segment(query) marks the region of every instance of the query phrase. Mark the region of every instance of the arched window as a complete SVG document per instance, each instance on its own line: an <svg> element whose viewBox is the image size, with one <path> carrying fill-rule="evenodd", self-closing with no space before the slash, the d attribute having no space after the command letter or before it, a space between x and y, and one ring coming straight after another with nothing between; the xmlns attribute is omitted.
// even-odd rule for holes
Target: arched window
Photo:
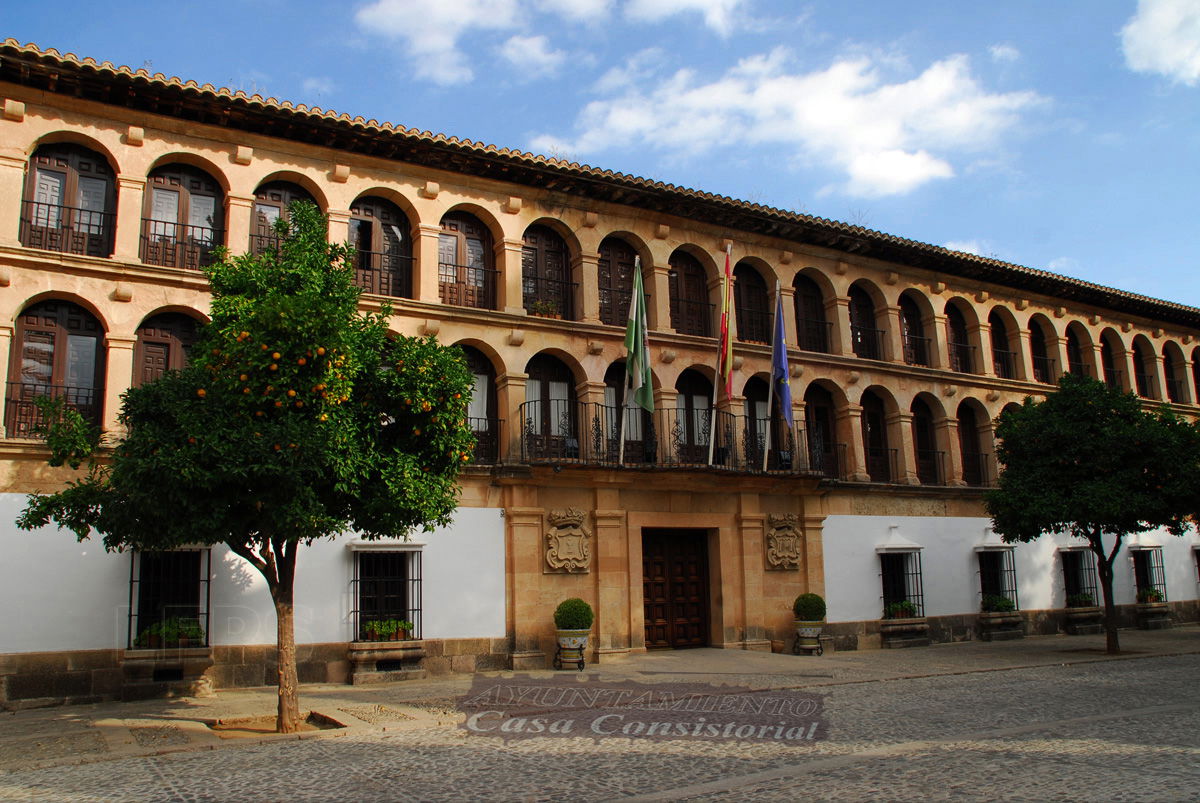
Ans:
<svg viewBox="0 0 1200 803"><path fill-rule="evenodd" d="M27 247L98 257L109 257L112 253L115 224L116 192L114 171L103 156L84 147L64 143L40 146L32 156L27 176L20 223L20 243Z"/></svg>
<svg viewBox="0 0 1200 803"><path fill-rule="evenodd" d="M1111 388L1118 389L1123 388L1123 372L1117 368L1117 355L1123 353L1119 344L1114 344L1113 335L1109 332L1105 332L1101 338L1101 359L1105 384Z"/></svg>
<svg viewBox="0 0 1200 803"><path fill-rule="evenodd" d="M1084 358L1082 345L1077 332L1072 328L1068 328L1066 338L1066 346L1068 366L1069 373L1076 376L1088 376L1088 371Z"/></svg>
<svg viewBox="0 0 1200 803"><path fill-rule="evenodd" d="M171 164L154 169L148 177L141 237L141 260L148 264L197 270L211 262L213 249L223 243L223 193L217 181L200 169L184 164Z"/></svg>
<svg viewBox="0 0 1200 803"><path fill-rule="evenodd" d="M734 285L734 296L737 326L737 338L742 341L766 343L771 341L771 310L766 283L758 270L746 263L739 263L733 269Z"/></svg>
<svg viewBox="0 0 1200 803"><path fill-rule="evenodd" d="M973 349L969 342L970 338L965 317L957 305L949 302L946 307L948 344L951 370L963 373L971 373L975 371L974 360L972 359Z"/></svg>
<svg viewBox="0 0 1200 803"><path fill-rule="evenodd" d="M707 464L712 414L712 383L697 371L689 369L681 374L675 386L676 391L675 418L669 436L674 447L675 458L678 463L696 465Z"/></svg>
<svg viewBox="0 0 1200 803"><path fill-rule="evenodd" d="M574 460L580 457L577 427L575 383L569 368L558 359L548 355L538 355L528 362L525 401L522 406L523 442L527 462L563 460Z"/></svg>
<svg viewBox="0 0 1200 803"><path fill-rule="evenodd" d="M285 181L273 181L261 185L256 192L250 246L251 253L257 255L279 247L279 238L274 229L275 222L280 219L288 220L288 206L297 201L305 201L316 205L316 201L305 189L296 184Z"/></svg>
<svg viewBox="0 0 1200 803"><path fill-rule="evenodd" d="M1054 362L1049 356L1045 331L1041 325L1035 321L1030 323L1030 346L1033 368L1034 380L1041 383L1050 384L1054 382Z"/></svg>
<svg viewBox="0 0 1200 803"><path fill-rule="evenodd" d="M573 318L573 285L570 280L570 270L566 244L562 237L548 227L535 224L526 230L523 237L522 260L523 307L528 313L569 319Z"/></svg>
<svg viewBox="0 0 1200 803"><path fill-rule="evenodd" d="M1133 363L1136 391L1138 395L1144 398L1153 398L1153 392L1151 374L1153 357L1141 341L1135 341L1133 345Z"/></svg>
<svg viewBox="0 0 1200 803"><path fill-rule="evenodd" d="M799 347L803 350L821 353L830 353L830 324L826 319L823 294L814 280L802 274L797 274L793 281L794 295L794 304L797 326L797 340Z"/></svg>
<svg viewBox="0 0 1200 803"><path fill-rule="evenodd" d="M6 399L5 425L8 437L30 437L41 418L34 401L39 395L60 398L92 424L99 425L101 420L104 380L103 330L98 320L81 306L65 301L51 300L38 303L28 308L17 318Z"/></svg>
<svg viewBox="0 0 1200 803"><path fill-rule="evenodd" d="M804 395L806 434L810 469L830 478L840 479L843 474L841 464L843 456L837 443L835 425L836 417L834 400L830 390L816 384L810 384Z"/></svg>
<svg viewBox="0 0 1200 803"><path fill-rule="evenodd" d="M993 310L988 319L994 370L996 376L1007 379L1016 379L1016 354L1011 348L1010 333L1004 320L997 311Z"/></svg>
<svg viewBox="0 0 1200 803"><path fill-rule="evenodd" d="M137 330L134 354L134 366L133 385L137 386L155 380L168 370L179 370L186 366L190 355L190 350L197 338L197 323L195 319L180 313L161 313L145 320Z"/></svg>
<svg viewBox="0 0 1200 803"><path fill-rule="evenodd" d="M1184 402L1182 382L1180 376L1181 361L1176 359L1175 354L1171 348L1164 348L1163 355L1164 376L1166 385L1166 395L1170 402L1179 403Z"/></svg>
<svg viewBox="0 0 1200 803"><path fill-rule="evenodd" d="M350 242L355 248L355 284L367 292L393 297L412 298L412 269L413 265L411 229L407 218L396 204L383 198L372 196L359 197L351 206L349 226Z"/></svg>
<svg viewBox="0 0 1200 803"><path fill-rule="evenodd" d="M913 298L907 294L903 294L900 298L901 323L905 363L911 365L926 366L930 365L930 340L925 334L921 311Z"/></svg>
<svg viewBox="0 0 1200 803"><path fill-rule="evenodd" d="M933 412L927 402L919 398L913 400L911 408L912 418L912 429L918 478L923 485L945 485L944 452L938 450Z"/></svg>
<svg viewBox="0 0 1200 803"><path fill-rule="evenodd" d="M868 390L863 395L861 402L861 414L862 442L867 472L872 482L890 482L893 477L892 465L893 461L888 439L885 408L882 399L873 392Z"/></svg>
<svg viewBox="0 0 1200 803"><path fill-rule="evenodd" d="M984 455L980 447L979 421L973 406L963 402L957 410L957 422L958 436L962 465L963 481L969 486L981 486L985 484L987 475Z"/></svg>
<svg viewBox="0 0 1200 803"><path fill-rule="evenodd" d="M1195 394L1195 400L1200 405L1200 348L1193 349L1192 362L1192 366L1193 386Z"/></svg>
<svg viewBox="0 0 1200 803"><path fill-rule="evenodd" d="M670 269L668 273L671 326L680 334L707 336L711 334L712 305L708 301L707 277L698 259L678 249L671 256L669 261Z"/></svg>
<svg viewBox="0 0 1200 803"><path fill-rule="evenodd" d="M474 454L474 462L478 464L493 464L497 462L499 449L500 422L496 414L497 405L494 368L486 356L476 349L468 346L461 346L467 363L473 375L472 395L468 405L467 422L476 437L476 446Z"/></svg>
<svg viewBox="0 0 1200 803"><path fill-rule="evenodd" d="M465 213L449 213L442 218L439 239L439 298L443 304L482 309L494 309L496 304L496 275L491 234L477 218Z"/></svg>
<svg viewBox="0 0 1200 803"><path fill-rule="evenodd" d="M869 294L861 286L853 285L849 292L849 313L853 348L854 354L862 358L879 360L883 359L883 331L876 328L875 306Z"/></svg>
<svg viewBox="0 0 1200 803"><path fill-rule="evenodd" d="M601 323L623 326L626 324L632 291L636 253L628 243L616 237L608 237L600 244L598 267L598 285Z"/></svg>
<svg viewBox="0 0 1200 803"><path fill-rule="evenodd" d="M620 442L621 425L620 410L625 407L624 435L625 443L623 459L625 464L656 463L656 439L652 416L649 412L634 404L631 399L625 404L627 379L624 362L615 362L609 365L604 377L605 387L603 423L603 431L607 446L607 461L616 463L621 457Z"/></svg>

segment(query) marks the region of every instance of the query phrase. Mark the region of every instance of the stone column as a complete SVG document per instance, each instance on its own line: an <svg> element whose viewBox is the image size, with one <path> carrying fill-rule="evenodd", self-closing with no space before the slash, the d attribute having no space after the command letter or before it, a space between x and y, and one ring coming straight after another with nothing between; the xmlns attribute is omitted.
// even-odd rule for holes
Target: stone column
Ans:
<svg viewBox="0 0 1200 803"><path fill-rule="evenodd" d="M737 541L742 545L740 553L743 619L742 634L743 648L748 650L771 651L771 646L764 603L764 572L763 563L765 532L765 518L760 509L760 499L758 493L742 493L739 500L739 514L736 521Z"/></svg>
<svg viewBox="0 0 1200 803"><path fill-rule="evenodd" d="M246 253L249 249L249 243L254 201L253 197L230 195L226 197L225 236L225 244L231 255L238 255Z"/></svg>
<svg viewBox="0 0 1200 803"><path fill-rule="evenodd" d="M889 448L896 447L895 475L892 481L908 485L921 484L917 472L915 444L912 428L913 415L909 412L900 411L886 415Z"/></svg>
<svg viewBox="0 0 1200 803"><path fill-rule="evenodd" d="M843 478L858 482L867 482L871 479L866 467L866 456L863 450L862 425L861 415L862 411L861 405L850 403L844 409L836 411L837 420L838 440L846 445L846 465L842 467L845 476Z"/></svg>
<svg viewBox="0 0 1200 803"><path fill-rule="evenodd" d="M572 258L571 276L576 288L573 315L576 320L588 323L600 323L600 309L598 279L598 267L599 255L595 253L582 253Z"/></svg>
<svg viewBox="0 0 1200 803"><path fill-rule="evenodd" d="M804 568L807 592L813 593L825 597L823 562L823 526L825 518L823 515L812 515L806 514L801 517L804 537L805 561Z"/></svg>
<svg viewBox="0 0 1200 803"><path fill-rule="evenodd" d="M417 249L414 255L413 298L420 301L435 304L440 302L439 291L438 265L439 259L439 241L441 230L440 225L421 224L418 226Z"/></svg>
<svg viewBox="0 0 1200 803"><path fill-rule="evenodd" d="M995 372L991 343L990 324L984 323L968 327L968 331L972 342L978 345L977 351L974 357L974 370L983 375L994 376Z"/></svg>
<svg viewBox="0 0 1200 803"><path fill-rule="evenodd" d="M495 246L495 263L500 271L496 281L497 287L496 309L512 314L524 313L523 282L523 244L521 240L504 239Z"/></svg>
<svg viewBox="0 0 1200 803"><path fill-rule="evenodd" d="M1028 327L1018 329L1016 334L1017 346L1017 353L1014 357L1014 365L1017 375L1017 379L1025 380L1030 382L1034 381L1033 362L1031 348L1031 337Z"/></svg>
<svg viewBox="0 0 1200 803"><path fill-rule="evenodd" d="M120 411L120 395L132 386L135 338L119 337L110 334L105 337L106 353L106 364L103 407L102 428L106 433L123 434L123 429L118 422L118 415Z"/></svg>
<svg viewBox="0 0 1200 803"><path fill-rule="evenodd" d="M848 356L854 355L849 313L849 298L845 296L840 296L826 301L825 311L827 321L832 322L832 330L829 337L831 353Z"/></svg>
<svg viewBox="0 0 1200 803"><path fill-rule="evenodd" d="M778 295L781 297L784 322L785 339L789 342L792 347L798 347L799 343L798 334L798 325L795 311L794 286L780 284ZM773 289L769 288L769 302L770 306L768 318L771 328L768 333L770 338L769 342L773 342L774 332L774 316L776 309L776 294Z"/></svg>
<svg viewBox="0 0 1200 803"><path fill-rule="evenodd" d="M524 403L527 374L504 374L496 378L498 416L505 422L506 432L500 447L499 459L502 463L507 458L519 458L522 453L521 448L524 429L520 407Z"/></svg>
<svg viewBox="0 0 1200 803"><path fill-rule="evenodd" d="M1162 354L1152 351L1148 360L1149 364L1148 366L1151 396L1156 399L1165 401L1168 400L1166 384L1165 383L1165 373Z"/></svg>
<svg viewBox="0 0 1200 803"><path fill-rule="evenodd" d="M25 215L25 207L17 202L24 199L25 173L26 161L16 156L0 156L0 197L7 199L15 210L0 216L0 245L19 245L19 226L21 217Z"/></svg>
<svg viewBox="0 0 1200 803"><path fill-rule="evenodd" d="M947 485L961 487L965 485L961 446L959 438L957 417L947 416L935 423L935 430L937 439L944 449L947 456L945 468Z"/></svg>
<svg viewBox="0 0 1200 803"><path fill-rule="evenodd" d="M1066 356L1066 337L1053 336L1047 339L1047 355L1051 362L1050 380L1057 383L1058 378L1067 373L1069 367Z"/></svg>
<svg viewBox="0 0 1200 803"><path fill-rule="evenodd" d="M900 306L888 306L883 310L885 321L882 347L884 351L880 358L894 363L904 363L904 352L903 329L901 311ZM875 326L879 326L879 315L877 314Z"/></svg>
<svg viewBox="0 0 1200 803"><path fill-rule="evenodd" d="M125 262L133 262L140 261L140 241L146 179L142 176L123 175L117 175L117 207L113 259Z"/></svg>
<svg viewBox="0 0 1200 803"><path fill-rule="evenodd" d="M326 213L328 217L328 236L329 242L339 244L349 242L350 238L349 226L351 215L350 210L341 210L329 209Z"/></svg>
<svg viewBox="0 0 1200 803"><path fill-rule="evenodd" d="M930 353L929 357L931 367L943 370L950 370L949 347L949 329L947 316L934 314L926 324L928 329Z"/></svg>
<svg viewBox="0 0 1200 803"><path fill-rule="evenodd" d="M650 330L669 332L674 332L671 322L670 312L669 265L665 264L660 266L653 266L651 270L651 279L646 285L646 290L650 291L651 297L648 312L648 326Z"/></svg>
<svg viewBox="0 0 1200 803"><path fill-rule="evenodd" d="M596 583L597 612L596 631L599 635L594 655L598 661L628 654L632 645L631 634L633 622L631 597L634 579L631 575L630 544L634 536L628 531L626 514L621 504L619 488L595 488L595 498L592 572ZM640 571L636 576L636 582L641 583Z"/></svg>
<svg viewBox="0 0 1200 803"><path fill-rule="evenodd" d="M531 486L521 489L513 488L514 500L525 504L509 506L505 511L509 584L511 604L510 618L513 634L513 669L517 671L547 668L549 658L554 653L553 624L545 624L547 611L534 590L541 587L545 552L543 541L544 511L528 503L537 503L537 489Z"/></svg>

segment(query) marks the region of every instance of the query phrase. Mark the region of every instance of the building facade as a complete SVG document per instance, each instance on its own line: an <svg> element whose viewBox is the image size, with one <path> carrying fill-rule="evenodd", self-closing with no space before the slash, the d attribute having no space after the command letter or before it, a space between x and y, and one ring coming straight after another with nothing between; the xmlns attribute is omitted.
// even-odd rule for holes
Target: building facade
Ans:
<svg viewBox="0 0 1200 803"><path fill-rule="evenodd" d="M981 495L996 476L992 423L1005 406L1048 392L1062 372L1087 373L1192 419L1200 414L1200 310L829 221L582 166L103 64L9 41L0 46L0 359L7 368L0 447L0 545L6 558L0 594L10 615L0 622L0 703L11 705L270 682L274 637L271 602L257 574L224 548L116 555L60 532L23 533L12 524L28 492L53 490L70 475L46 466L46 450L32 436L38 395L59 396L110 433L116 431L121 392L182 363L209 301L203 267L217 245L236 253L272 247L272 224L294 199L312 200L329 217L330 238L352 242L365 309L390 302L392 329L462 346L476 378L470 421L478 439L475 460L462 478L462 506L451 527L408 543L361 543L350 536L302 550L295 597L302 681L368 682L423 673L546 666L555 654L552 610L564 597L583 596L597 609L589 661L657 648L791 649L791 600L808 590L828 597L830 629L840 649L981 636L981 600L1010 598L1027 632L1055 632L1070 625L1067 604L1096 593L1094 568L1076 543L1054 538L1013 548L990 534ZM1199 619L1200 536L1149 535L1134 540L1116 580L1124 617L1133 625L1138 593L1158 589L1163 613L1180 622ZM638 268L647 296L655 412L621 411L625 322ZM733 397L714 391L721 279L729 253L734 293ZM795 424L789 427L769 392L772 312L781 293ZM149 626L171 618L199 622L196 644L164 650ZM408 637L388 645L365 638L368 623L385 614L410 621ZM915 636L889 627L888 610L921 626Z"/></svg>

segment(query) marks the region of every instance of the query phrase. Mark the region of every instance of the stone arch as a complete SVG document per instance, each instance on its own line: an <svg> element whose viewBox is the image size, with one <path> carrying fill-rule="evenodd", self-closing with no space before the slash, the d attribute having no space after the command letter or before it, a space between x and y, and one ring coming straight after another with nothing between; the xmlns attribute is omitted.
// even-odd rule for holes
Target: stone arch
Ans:
<svg viewBox="0 0 1200 803"><path fill-rule="evenodd" d="M146 173L148 175L157 169L174 164L183 164L202 171L212 177L217 182L226 198L231 191L231 184L225 171L214 162L206 157L187 151L171 151L157 157L148 167Z"/></svg>

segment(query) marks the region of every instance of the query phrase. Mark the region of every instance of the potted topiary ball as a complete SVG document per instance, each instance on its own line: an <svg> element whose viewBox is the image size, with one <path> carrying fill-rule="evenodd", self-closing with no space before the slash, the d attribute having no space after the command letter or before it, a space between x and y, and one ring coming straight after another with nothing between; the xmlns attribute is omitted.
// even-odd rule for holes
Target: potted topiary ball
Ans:
<svg viewBox="0 0 1200 803"><path fill-rule="evenodd" d="M556 626L558 647L554 660L554 668L561 669L564 663L574 663L581 672L584 667L588 638L594 618L593 608L585 601L578 598L571 598L565 600L558 605L554 613L554 621Z"/></svg>
<svg viewBox="0 0 1200 803"><path fill-rule="evenodd" d="M826 603L822 597L814 593L805 593L797 597L792 605L795 619L796 637L793 647L794 654L798 654L802 651L823 655L823 649L820 643L820 637L826 613Z"/></svg>

